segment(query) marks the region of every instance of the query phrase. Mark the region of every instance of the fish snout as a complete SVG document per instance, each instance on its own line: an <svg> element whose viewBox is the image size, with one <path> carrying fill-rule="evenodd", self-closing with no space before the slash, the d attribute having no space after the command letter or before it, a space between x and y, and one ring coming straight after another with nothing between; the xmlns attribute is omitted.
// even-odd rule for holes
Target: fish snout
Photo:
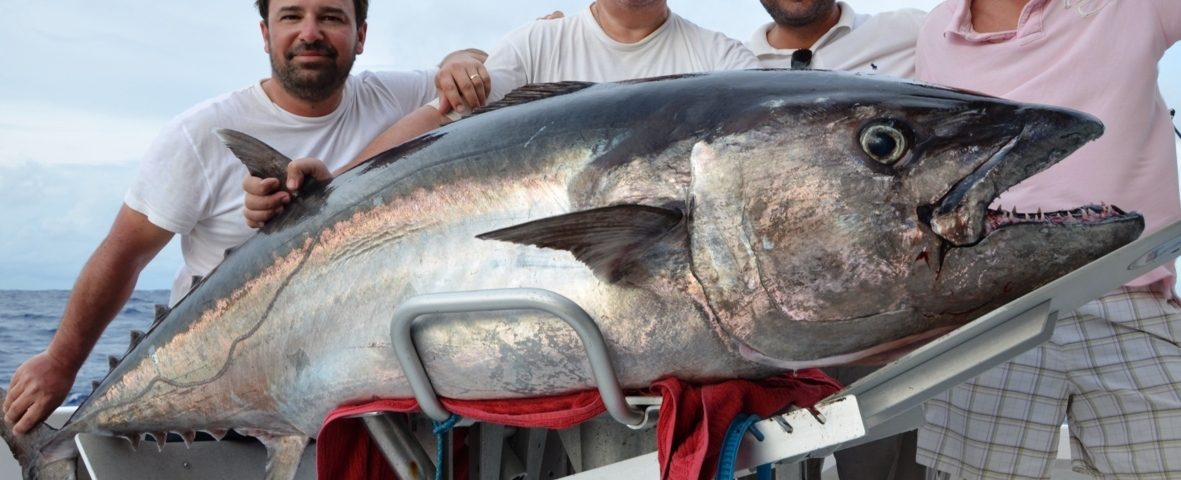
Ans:
<svg viewBox="0 0 1181 480"><path fill-rule="evenodd" d="M955 246L975 245L988 234L989 205L1005 191L1061 161L1087 143L1100 137L1104 131L1104 126L1098 118L1085 113L1057 107L1032 105L1017 107L1012 113L1015 122L1022 124L1022 128L952 188L937 205L919 214L927 222L934 233Z"/></svg>

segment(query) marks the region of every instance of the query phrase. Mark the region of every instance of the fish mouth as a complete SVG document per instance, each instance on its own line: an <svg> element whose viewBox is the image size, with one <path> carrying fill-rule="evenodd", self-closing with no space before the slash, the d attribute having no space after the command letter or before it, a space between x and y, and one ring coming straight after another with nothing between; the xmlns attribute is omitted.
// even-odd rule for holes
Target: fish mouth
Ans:
<svg viewBox="0 0 1181 480"><path fill-rule="evenodd" d="M1101 204L1099 205L1089 205L1074 209L1051 212L1021 213L1014 210L1003 211L988 209L985 216L985 236L999 229L1021 225L1080 225L1099 224L1114 221L1119 221L1125 218L1133 216L1115 206Z"/></svg>
<svg viewBox="0 0 1181 480"><path fill-rule="evenodd" d="M1035 224L1039 225L1092 224L1121 219L1130 215L1118 208L1106 205L1088 205L1069 210L1048 213L1040 211L1034 212L1002 211L988 208L1001 194L1019 183L1061 161L1080 147L1102 135L1104 126L1094 117L1076 112L1053 111L1037 122L1029 122L973 171L957 183L934 205L925 205L918 208L918 219L936 235L953 246L962 247L975 245L996 230L1010 226Z"/></svg>

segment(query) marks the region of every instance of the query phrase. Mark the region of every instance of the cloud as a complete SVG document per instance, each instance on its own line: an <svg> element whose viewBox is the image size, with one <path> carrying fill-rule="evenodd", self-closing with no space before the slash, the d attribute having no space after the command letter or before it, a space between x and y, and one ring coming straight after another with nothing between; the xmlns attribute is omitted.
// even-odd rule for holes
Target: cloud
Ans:
<svg viewBox="0 0 1181 480"><path fill-rule="evenodd" d="M107 232L122 202L123 193L134 177L137 169L135 161L100 165L72 165L28 164L20 166L0 165L0 216L6 223L5 233L0 239L0 289L57 289L70 287L81 268ZM143 288L168 288L181 260L175 240L141 275L139 285Z"/></svg>
<svg viewBox="0 0 1181 480"><path fill-rule="evenodd" d="M161 118L123 116L115 114L48 105L41 103L0 103L0 167L17 167L31 164L54 165L122 165L137 162L165 120Z"/></svg>

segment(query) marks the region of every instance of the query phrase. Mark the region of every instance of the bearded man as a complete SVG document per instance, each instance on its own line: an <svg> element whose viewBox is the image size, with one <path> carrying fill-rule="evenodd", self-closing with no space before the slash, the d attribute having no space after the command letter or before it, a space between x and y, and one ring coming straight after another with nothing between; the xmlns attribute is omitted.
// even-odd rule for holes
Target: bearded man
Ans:
<svg viewBox="0 0 1181 480"><path fill-rule="evenodd" d="M208 274L223 258L225 251L246 241L255 232L240 221L244 195L240 186L248 171L212 132L217 128L231 128L256 137L291 157L315 157L340 165L354 158L370 140L403 116L435 98L434 71L349 73L357 55L362 53L366 37L367 0L257 0L262 38L272 66L271 76L242 89L203 102L170 121L144 155L138 178L127 194L108 235L92 255L76 281L59 327L47 349L24 362L14 374L4 408L5 418L21 434L46 418L66 397L84 360L134 289L139 273L176 234L180 234L184 263L173 284L170 304L174 304L192 288L195 279ZM453 54L480 55L466 51Z"/></svg>

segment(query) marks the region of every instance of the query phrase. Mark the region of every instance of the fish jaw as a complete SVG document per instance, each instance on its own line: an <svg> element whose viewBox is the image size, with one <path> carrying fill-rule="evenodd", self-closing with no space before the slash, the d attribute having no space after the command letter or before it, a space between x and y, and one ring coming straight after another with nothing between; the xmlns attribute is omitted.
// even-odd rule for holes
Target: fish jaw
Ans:
<svg viewBox="0 0 1181 480"><path fill-rule="evenodd" d="M1104 130L1101 121L1089 115L1052 107L1034 108L1016 107L1007 115L1023 127L972 172L959 182L932 208L926 221L936 235L956 246L970 245L980 241L987 233L988 206L1003 192L1020 182L1054 165L1085 144L1101 136Z"/></svg>

